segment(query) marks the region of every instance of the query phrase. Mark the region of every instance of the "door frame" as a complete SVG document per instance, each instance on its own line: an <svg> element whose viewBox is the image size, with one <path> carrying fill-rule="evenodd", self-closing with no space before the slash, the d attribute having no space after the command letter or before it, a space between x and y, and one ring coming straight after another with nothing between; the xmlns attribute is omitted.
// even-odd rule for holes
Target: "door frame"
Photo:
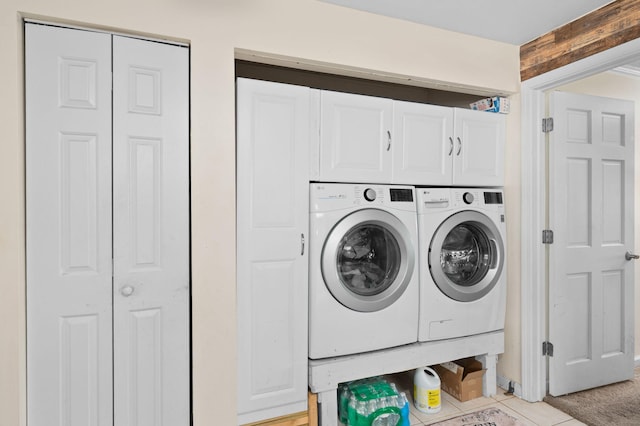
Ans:
<svg viewBox="0 0 640 426"><path fill-rule="evenodd" d="M541 401L547 393L547 368L546 357L542 355L542 342L546 341L547 307L546 272L547 268L546 251L541 238L542 231L545 227L546 210L547 206L545 136L541 131L541 123L546 111L545 92L560 86L640 59L640 38L626 43L527 80L521 83L521 264L521 374L522 398L530 402Z"/></svg>

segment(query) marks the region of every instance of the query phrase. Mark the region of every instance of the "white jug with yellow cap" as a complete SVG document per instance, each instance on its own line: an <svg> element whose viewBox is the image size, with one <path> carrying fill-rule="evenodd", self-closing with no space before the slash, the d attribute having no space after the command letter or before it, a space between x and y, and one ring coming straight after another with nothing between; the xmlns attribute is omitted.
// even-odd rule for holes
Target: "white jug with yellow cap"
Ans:
<svg viewBox="0 0 640 426"><path fill-rule="evenodd" d="M414 406L420 411L426 413L437 413L441 410L440 379L434 370L428 367L415 369L414 380Z"/></svg>

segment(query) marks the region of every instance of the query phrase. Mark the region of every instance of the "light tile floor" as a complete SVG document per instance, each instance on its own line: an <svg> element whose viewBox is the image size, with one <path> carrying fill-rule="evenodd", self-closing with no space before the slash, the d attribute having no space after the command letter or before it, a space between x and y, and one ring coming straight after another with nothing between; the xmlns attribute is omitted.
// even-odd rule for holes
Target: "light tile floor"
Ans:
<svg viewBox="0 0 640 426"><path fill-rule="evenodd" d="M387 377L395 383L400 391L404 391L409 399L410 407L410 422L411 426L427 425L463 414L473 412L484 408L495 407L518 419L527 426L576 426L585 424L543 402L530 403L512 395L505 395L503 389L498 388L498 394L492 397L483 397L464 402L459 401L445 392L441 392L441 408L440 412L433 414L422 413L415 408L412 397L413 389L412 375L409 371Z"/></svg>

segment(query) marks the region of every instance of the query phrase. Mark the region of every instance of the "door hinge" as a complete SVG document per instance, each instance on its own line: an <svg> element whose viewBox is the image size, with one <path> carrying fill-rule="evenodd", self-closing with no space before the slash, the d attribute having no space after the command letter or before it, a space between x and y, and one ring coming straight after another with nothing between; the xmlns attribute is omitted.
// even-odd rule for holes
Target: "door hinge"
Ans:
<svg viewBox="0 0 640 426"><path fill-rule="evenodd" d="M551 342L545 341L546 342L542 342L542 355L545 356L549 356L553 357L553 345Z"/></svg>
<svg viewBox="0 0 640 426"><path fill-rule="evenodd" d="M551 117L547 117L549 118L543 118L542 121L542 130L544 133L548 133L552 131L553 131L553 118Z"/></svg>
<svg viewBox="0 0 640 426"><path fill-rule="evenodd" d="M545 244L553 244L554 240L554 234L552 230L543 230L542 233L542 243Z"/></svg>

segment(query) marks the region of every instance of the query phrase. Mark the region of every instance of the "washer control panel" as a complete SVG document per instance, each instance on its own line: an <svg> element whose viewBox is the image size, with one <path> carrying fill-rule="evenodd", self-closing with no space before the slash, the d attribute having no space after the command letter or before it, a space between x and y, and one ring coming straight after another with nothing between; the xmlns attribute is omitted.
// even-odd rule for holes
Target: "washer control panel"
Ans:
<svg viewBox="0 0 640 426"><path fill-rule="evenodd" d="M310 183L310 212L327 211L357 207L386 208L407 211L416 211L415 194L415 187L395 185L360 184L319 183Z"/></svg>

